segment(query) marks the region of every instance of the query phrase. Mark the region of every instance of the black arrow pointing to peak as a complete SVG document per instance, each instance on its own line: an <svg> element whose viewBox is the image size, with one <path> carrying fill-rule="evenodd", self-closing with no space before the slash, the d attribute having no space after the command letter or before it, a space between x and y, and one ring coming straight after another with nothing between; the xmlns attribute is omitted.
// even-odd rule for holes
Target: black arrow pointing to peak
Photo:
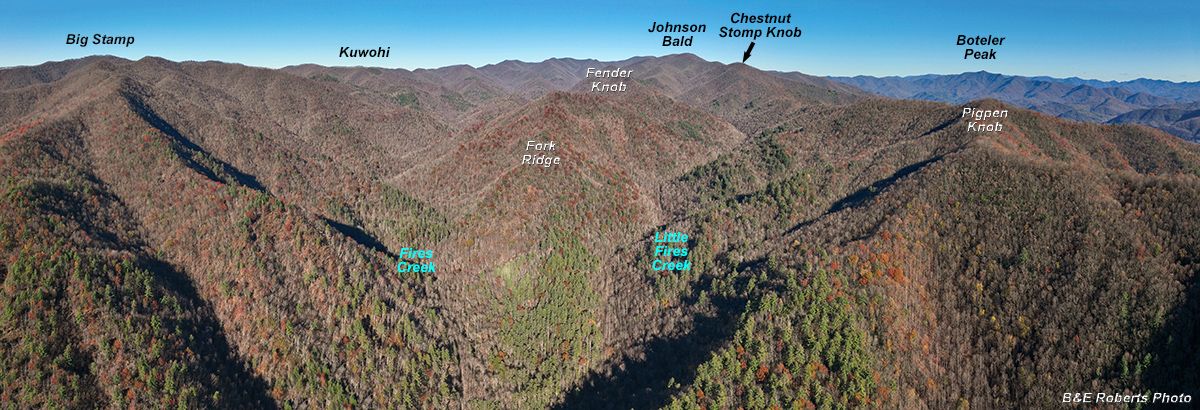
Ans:
<svg viewBox="0 0 1200 410"><path fill-rule="evenodd" d="M751 56L751 52L754 47L755 43L751 42L748 47L743 56L743 63Z"/></svg>

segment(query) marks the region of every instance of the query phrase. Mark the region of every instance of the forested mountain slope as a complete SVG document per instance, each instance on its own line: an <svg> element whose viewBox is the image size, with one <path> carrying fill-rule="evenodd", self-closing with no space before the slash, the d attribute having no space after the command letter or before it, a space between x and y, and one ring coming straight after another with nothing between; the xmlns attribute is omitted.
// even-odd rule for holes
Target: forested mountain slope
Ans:
<svg viewBox="0 0 1200 410"><path fill-rule="evenodd" d="M887 99L787 79L740 64L723 65L680 55L626 60L626 92L592 93L589 80L534 95L512 91L545 76L561 78L591 60L499 64L487 70L458 66L431 72L307 66L273 70L222 63L100 59L19 70L58 74L33 76L0 70L0 78L35 78L0 91L0 252L4 286L0 290L0 404L7 407L234 408L1047 408L1069 391L1187 393L1199 386L1196 342L1200 148L1145 126L1075 123L988 99L961 104ZM659 233L686 232L689 270L654 270ZM963 107L1010 111L1001 132L969 131ZM531 142L554 142L558 166L521 165ZM425 272L399 272L396 264L434 264Z"/></svg>
<svg viewBox="0 0 1200 410"><path fill-rule="evenodd" d="M1071 120L1101 123L1135 124L1154 127L1193 142L1200 141L1200 135L1195 125L1186 121L1192 117L1180 113L1196 109L1200 83L1180 83L1143 79L1123 82L1087 80L1077 78L1061 79L1042 77L1011 76L980 71L951 75L927 75L904 77L829 77L846 85L855 86L893 98L910 98L959 104L983 98L994 98L1016 105Z"/></svg>

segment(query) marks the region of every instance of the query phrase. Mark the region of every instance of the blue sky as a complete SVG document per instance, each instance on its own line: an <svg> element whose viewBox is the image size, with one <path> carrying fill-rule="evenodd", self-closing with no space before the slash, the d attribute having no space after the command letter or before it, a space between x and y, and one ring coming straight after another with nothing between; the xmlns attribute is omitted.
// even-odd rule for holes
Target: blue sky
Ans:
<svg viewBox="0 0 1200 410"><path fill-rule="evenodd" d="M6 6L6 23L0 27L0 66L31 65L101 53L136 59L149 55L175 60L217 60L271 68L306 63L329 65L361 65L415 69L460 64L480 66L509 59L540 61L554 57L612 59L691 52L705 59L727 63L739 61L751 39L718 38L720 27L765 29L766 25L730 24L730 14L792 14L792 25L804 31L800 38L758 38L749 64L759 68L822 75L891 75L946 74L984 70L1014 75L1094 78L1104 80L1127 80L1141 77L1179 81L1200 81L1200 1L1072 1L1048 5L1031 1L872 2L823 4L792 1L756 2L637 2L604 0L569 2L339 2L258 2L251 5L219 0L199 4L168 2L21 2ZM708 32L696 34L691 47L662 47L662 34L646 32L653 22L705 24ZM954 45L959 34L1005 36L1004 44L995 48L997 60L963 60L964 46ZM131 47L104 45L65 45L66 36L70 34L132 36L137 40ZM340 46L359 48L391 47L391 58L337 58Z"/></svg>

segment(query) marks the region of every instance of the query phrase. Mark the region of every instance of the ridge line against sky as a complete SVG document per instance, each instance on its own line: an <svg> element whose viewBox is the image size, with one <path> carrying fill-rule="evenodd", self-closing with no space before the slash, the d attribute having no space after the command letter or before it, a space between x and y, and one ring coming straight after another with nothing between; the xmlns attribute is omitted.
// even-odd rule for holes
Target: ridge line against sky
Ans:
<svg viewBox="0 0 1200 410"><path fill-rule="evenodd" d="M1126 83L1139 80L1160 81L1166 81L1176 84L1196 84L1200 85L1200 81L1181 82L1140 77L1135 79L1118 81L1073 77L1054 77L1035 75L1012 74L983 71L979 71L956 73L930 73L918 75L894 76L871 76L865 75L845 76L833 75L820 77L835 79L844 79L862 76L883 79L895 79L908 80L921 77L936 76L950 77L981 72L990 75L997 75L1005 77L1021 77L1033 81L1070 81ZM562 57L551 57L544 60L531 62L513 59L494 62L477 66L466 64L454 64L438 67L390 67L366 65L335 65L329 66L317 64L321 66L331 68L353 68L362 67L366 68L397 69L413 72L421 70L434 70L461 65L465 65L477 69L491 65L497 65L509 61L527 64L535 64L557 59L590 60L586 58ZM289 66L275 67L258 66L236 62L225 62L217 60L180 60L176 62L212 62L238 64L256 68L273 69L285 68ZM0 66L0 70L23 67L30 67L35 65ZM772 70L763 68L766 71L784 73L797 72L793 70ZM660 58L665 56L633 56L627 59L644 58ZM596 60L602 63L612 63L628 59L606 61ZM117 57L110 55L93 55L97 57ZM316 63L303 63L290 66L297 66ZM158 56L145 56L154 58Z"/></svg>
<svg viewBox="0 0 1200 410"><path fill-rule="evenodd" d="M309 63L331 66L373 66L411 69L466 64L476 67L512 59L536 63L553 57L618 61L632 57L690 53L709 61L739 62L750 41L756 42L749 64L761 69L825 76L902 76L983 71L1011 75L1125 81L1142 78L1187 82L1200 80L1200 1L1123 2L1101 1L974 3L952 2L864 2L853 5L796 4L791 2L674 2L650 3L608 1L593 3L509 2L390 3L266 2L247 4L219 0L200 4L61 2L24 2L7 7L14 18L0 29L0 66L32 65L106 53L133 60L152 55L176 61L216 60L272 68ZM706 24L706 33L695 33L692 47L662 47L663 34L646 31L654 23ZM719 38L720 27L764 29L769 26L798 27L804 32L800 38ZM67 34L135 36L135 45L65 45ZM792 15L791 24L731 24L730 15L734 13ZM391 48L390 58L338 58L340 47L361 49ZM957 35L1006 37L1003 45L974 47L955 45ZM996 49L997 60L962 59L965 48Z"/></svg>

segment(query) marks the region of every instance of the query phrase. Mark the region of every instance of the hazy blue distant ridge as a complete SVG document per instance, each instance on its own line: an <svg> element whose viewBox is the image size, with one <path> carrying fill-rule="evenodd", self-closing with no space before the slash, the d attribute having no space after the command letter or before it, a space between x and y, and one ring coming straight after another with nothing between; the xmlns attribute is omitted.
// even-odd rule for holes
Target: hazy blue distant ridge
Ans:
<svg viewBox="0 0 1200 410"><path fill-rule="evenodd" d="M1009 103L1071 120L1101 123L1125 123L1145 125L1158 128L1190 141L1200 141L1200 125L1195 124L1199 119L1189 114L1197 109L1194 101L1200 101L1200 82L1178 83L1160 80L1140 79L1125 82L1090 80L1076 78L1060 79L1043 76L1033 77L1011 76L980 71L951 75L938 75L934 74L902 77L827 77L833 80L879 94L895 98L930 100L958 104L985 98L995 98Z"/></svg>

